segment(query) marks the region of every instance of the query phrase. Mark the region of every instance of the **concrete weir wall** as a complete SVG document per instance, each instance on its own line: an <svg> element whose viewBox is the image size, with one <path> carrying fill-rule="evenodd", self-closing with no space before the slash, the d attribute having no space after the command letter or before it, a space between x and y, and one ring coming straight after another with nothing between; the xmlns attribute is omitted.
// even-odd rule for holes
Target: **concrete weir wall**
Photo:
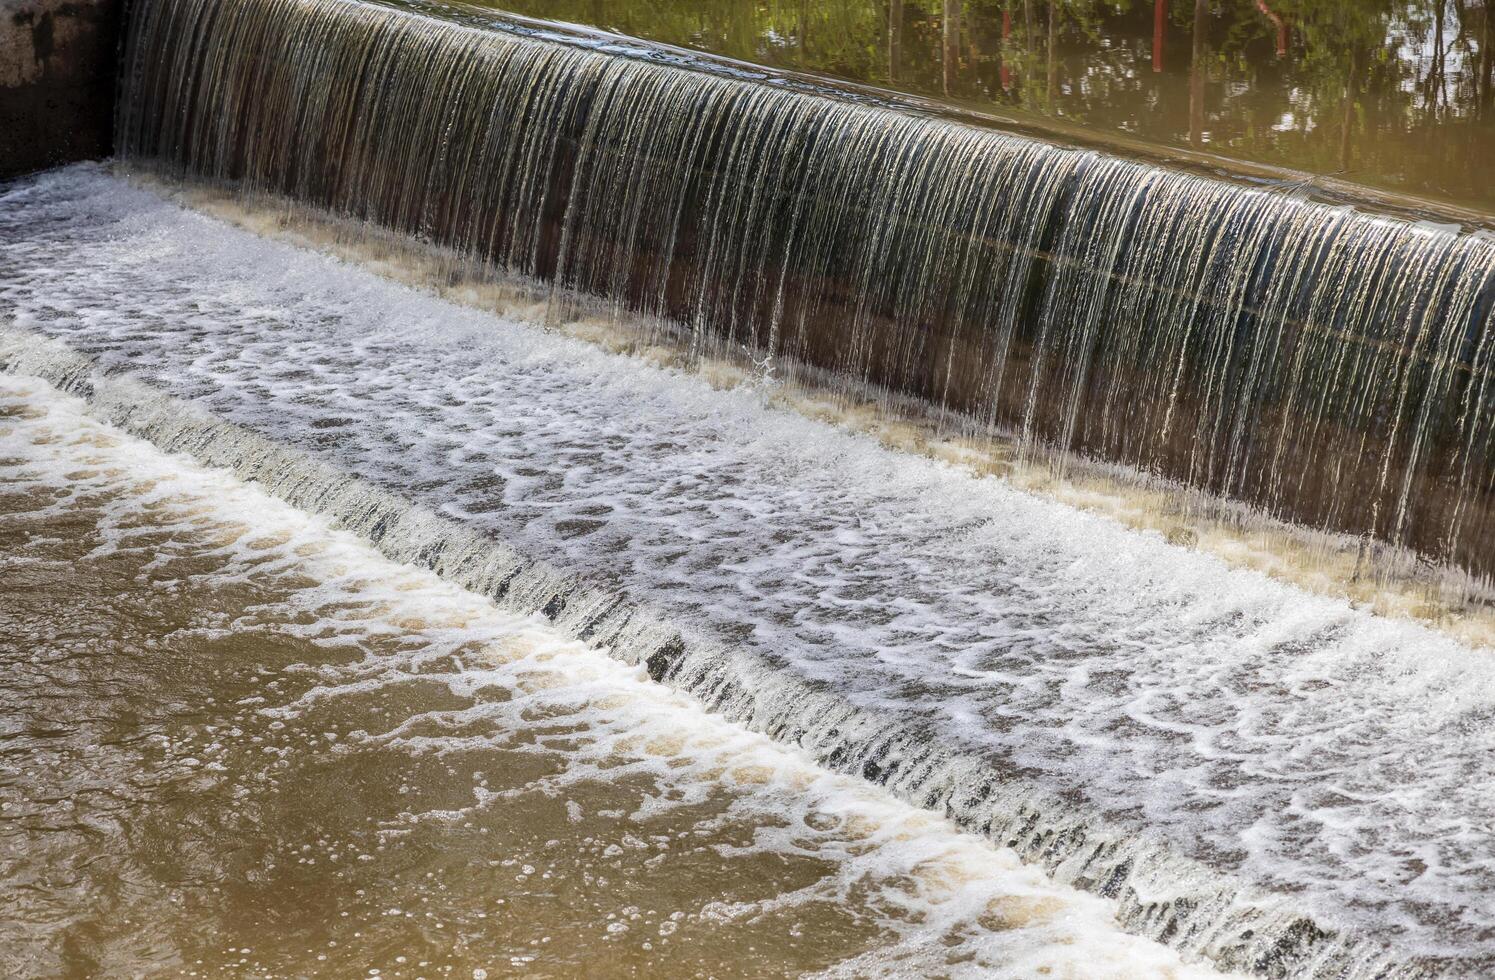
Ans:
<svg viewBox="0 0 1495 980"><path fill-rule="evenodd" d="M121 0L0 0L0 179L73 161L105 156L112 152L112 124Z"/></svg>

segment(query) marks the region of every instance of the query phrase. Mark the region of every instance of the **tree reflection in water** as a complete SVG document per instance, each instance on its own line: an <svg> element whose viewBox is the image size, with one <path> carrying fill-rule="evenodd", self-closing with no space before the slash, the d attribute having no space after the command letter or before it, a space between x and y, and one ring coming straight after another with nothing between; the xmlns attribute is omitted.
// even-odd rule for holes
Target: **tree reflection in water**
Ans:
<svg viewBox="0 0 1495 980"><path fill-rule="evenodd" d="M805 70L1002 111L1053 117L1104 134L1120 134L1173 147L1193 146L1243 160L1325 175L1495 212L1495 186L1484 164L1495 154L1495 0L689 0L490 0L519 13L586 24L778 67Z"/></svg>

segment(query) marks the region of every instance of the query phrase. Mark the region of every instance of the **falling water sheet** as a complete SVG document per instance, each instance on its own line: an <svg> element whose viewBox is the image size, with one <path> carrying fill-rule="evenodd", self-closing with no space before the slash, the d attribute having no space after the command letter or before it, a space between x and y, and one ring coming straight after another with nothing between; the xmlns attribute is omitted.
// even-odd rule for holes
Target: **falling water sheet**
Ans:
<svg viewBox="0 0 1495 980"><path fill-rule="evenodd" d="M1494 689L1490 657L1421 626L1378 618L1089 515L765 406L753 390L728 391L397 286L359 269L226 227L86 166L11 186L0 200L0 311L22 329L48 335L175 396L583 576L635 591L679 621L826 687L862 709L921 721L945 743L995 753L1023 776L1162 840L1179 853L1266 890L1288 892L1323 921L1390 941L1402 955L1452 958L1472 971L1495 955L1495 836L1490 833Z"/></svg>
<svg viewBox="0 0 1495 980"><path fill-rule="evenodd" d="M745 345L831 371L835 390L870 382L998 426L1022 453L1076 452L1256 506L1268 515L1413 551L1484 580L1495 568L1495 246L1489 239L1343 207L910 112L891 110L453 22L441 9L321 0L162 0L131 8L119 105L119 158L146 168L269 193L451 248L457 255L691 327L693 350L713 355Z"/></svg>

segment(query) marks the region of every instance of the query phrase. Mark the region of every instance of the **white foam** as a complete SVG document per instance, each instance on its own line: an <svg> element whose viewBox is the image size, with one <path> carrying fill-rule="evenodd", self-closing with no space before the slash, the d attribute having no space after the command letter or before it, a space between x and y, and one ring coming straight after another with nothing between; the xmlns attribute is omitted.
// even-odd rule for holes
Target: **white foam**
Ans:
<svg viewBox="0 0 1495 980"><path fill-rule="evenodd" d="M0 304L22 327L47 333L277 441L300 449L569 569L629 585L682 622L825 683L863 707L920 717L946 740L998 753L1055 792L1076 791L1117 822L1159 833L1175 850L1262 887L1291 891L1312 910L1419 954L1495 955L1495 838L1488 833L1495 775L1483 762L1495 747L1492 657L1419 626L1380 619L1098 518L766 407L749 391L731 392L401 288L355 268L229 229L87 168L73 168L7 192L0 213L8 244L0 260Z"/></svg>

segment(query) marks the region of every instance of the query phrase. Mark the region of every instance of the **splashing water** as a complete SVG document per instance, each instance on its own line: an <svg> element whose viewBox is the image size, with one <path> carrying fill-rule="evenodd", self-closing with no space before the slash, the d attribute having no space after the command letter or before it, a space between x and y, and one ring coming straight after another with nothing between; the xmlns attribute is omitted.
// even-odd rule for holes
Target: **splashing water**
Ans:
<svg viewBox="0 0 1495 980"><path fill-rule="evenodd" d="M1116 928L1104 901L1052 883L1002 850L719 718L534 618L508 613L429 574L384 559L364 543L225 475L174 458L83 415L82 404L35 379L0 376L0 565L8 591L0 613L0 698L10 770L0 785L6 859L0 869L0 939L7 975L426 976L814 975L901 976L1216 977Z"/></svg>

